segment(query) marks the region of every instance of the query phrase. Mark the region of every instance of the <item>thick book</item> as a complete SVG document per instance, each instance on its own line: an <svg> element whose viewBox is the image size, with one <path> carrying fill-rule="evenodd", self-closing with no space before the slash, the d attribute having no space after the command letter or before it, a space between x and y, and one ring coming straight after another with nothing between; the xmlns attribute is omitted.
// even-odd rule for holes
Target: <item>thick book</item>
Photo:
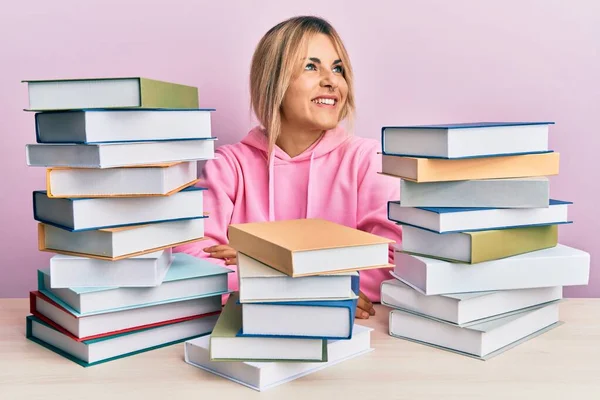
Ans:
<svg viewBox="0 0 600 400"><path fill-rule="evenodd" d="M315 275L333 272L353 271L370 268L388 267L388 250L392 240L322 219L297 219L295 220L260 222L230 225L228 231L229 243L234 249L286 274L293 277Z"/></svg>
<svg viewBox="0 0 600 400"><path fill-rule="evenodd" d="M257 303L242 303L242 328L239 334L246 337L272 337L334 339L347 339L351 338L357 303L357 298L351 300L327 301L281 302Z"/></svg>
<svg viewBox="0 0 600 400"><path fill-rule="evenodd" d="M239 291L239 302L244 303L278 301L334 300L345 300L355 298L359 285L359 274L355 271L293 278L242 253L238 253L237 258L238 283Z"/></svg>
<svg viewBox="0 0 600 400"><path fill-rule="evenodd" d="M24 80L28 87L29 110L35 111L82 109L133 108L198 108L198 88L192 86L140 77L108 77L101 78L58 79L44 80Z"/></svg>
<svg viewBox="0 0 600 400"><path fill-rule="evenodd" d="M211 113L214 109L146 110L139 109L133 110L89 110L63 111L36 113L35 118L36 135L37 143L78 143L85 144L117 142L179 140L211 138Z"/></svg>
<svg viewBox="0 0 600 400"><path fill-rule="evenodd" d="M523 254L498 260L483 262L477 265L449 262L426 257L414 256L397 251L395 253L395 268L391 272L392 276L404 282L425 295L453 294L458 293L560 286L566 286L587 285L589 281L590 265L590 254L584 251L559 244L555 247Z"/></svg>
<svg viewBox="0 0 600 400"><path fill-rule="evenodd" d="M86 287L152 287L160 285L165 277L173 260L171 248L117 261L108 261L85 257L80 257L57 254L50 259L50 272L51 280L50 287L55 288Z"/></svg>
<svg viewBox="0 0 600 400"><path fill-rule="evenodd" d="M540 335L558 326L562 323L559 318L559 303L552 303L542 307L517 313L504 317L465 327L460 327L405 311L397 310L391 310L389 318L389 332L391 336L409 340L482 360L487 360L517 346L525 341Z"/></svg>
<svg viewBox="0 0 600 400"><path fill-rule="evenodd" d="M72 314L67 308L61 306L40 292L30 292L30 313L44 319L59 330L64 330L79 339L88 339L106 336L127 331L163 324L167 321L186 319L197 316L216 313L221 311L222 296L218 295L182 300L174 302L93 314L84 316Z"/></svg>
<svg viewBox="0 0 600 400"><path fill-rule="evenodd" d="M227 302L222 311L210 337L210 361L277 361L300 362L327 362L327 341L322 339L287 338L267 337L241 337L237 335L242 327L242 306L238 302L239 297L237 292L230 295Z"/></svg>
<svg viewBox="0 0 600 400"><path fill-rule="evenodd" d="M401 202L397 203L401 207L456 207L491 208L539 208L548 207L550 203L549 186L549 179L545 177L529 177L523 178L489 179L441 182L433 182L417 183L402 179L400 181Z"/></svg>
<svg viewBox="0 0 600 400"><path fill-rule="evenodd" d="M74 168L62 167L48 168L46 172L46 195L51 198L82 198L117 197L170 196L186 188L195 185L198 181L197 161L183 162L102 169L92 168Z"/></svg>
<svg viewBox="0 0 600 400"><path fill-rule="evenodd" d="M382 173L387 175L417 182L432 182L509 178L546 176L557 175L559 171L559 153L555 152L548 153L506 156L500 156L460 159L441 159L408 157L388 155L382 155Z"/></svg>
<svg viewBox="0 0 600 400"><path fill-rule="evenodd" d="M353 338L349 340L327 340L328 361L323 363L307 362L266 362L210 361L210 336L186 341L184 348L185 362L191 365L258 391L264 391L299 378L372 351L370 340L370 336L372 329L364 326L355 325Z"/></svg>
<svg viewBox="0 0 600 400"><path fill-rule="evenodd" d="M542 225L570 223L568 216L568 209L571 202L551 199L548 207L520 209L508 208L476 208L470 207L466 208L444 207L403 207L401 202L392 201L388 202L388 218L400 224L413 226L439 233L475 231Z"/></svg>
<svg viewBox="0 0 600 400"><path fill-rule="evenodd" d="M206 217L122 227L80 231L74 232L51 225L38 224L38 250L62 254L92 258L103 260L114 261L150 253L160 250L198 241L204 240L204 220Z"/></svg>
<svg viewBox="0 0 600 400"><path fill-rule="evenodd" d="M189 187L170 196L87 198L49 198L46 191L33 191L33 209L34 219L45 224L55 226L72 232L129 226L204 217L203 206L203 193L206 189L199 187Z"/></svg>
<svg viewBox="0 0 600 400"><path fill-rule="evenodd" d="M495 260L553 247L558 244L558 225L553 225L543 226L523 227L508 229L492 230L473 232L463 232L440 234L409 226L404 226L402 244L398 247L404 252L411 254L451 261L472 264Z"/></svg>
<svg viewBox="0 0 600 400"><path fill-rule="evenodd" d="M133 287L87 287L51 288L50 270L38 270L38 291L76 316L83 316L121 310L175 302L190 299L220 295L228 293L228 275L232 270L193 256L183 253L174 253L173 261L161 285L147 288Z"/></svg>
<svg viewBox="0 0 600 400"><path fill-rule="evenodd" d="M68 167L91 168L108 168L141 165L214 159L215 138L169 141L117 142L94 144L26 144L27 165L37 167Z"/></svg>
<svg viewBox="0 0 600 400"><path fill-rule="evenodd" d="M217 315L211 315L177 322L166 325L148 328L85 341L78 341L34 316L26 316L26 338L84 367L88 367L182 342L210 334L217 320Z"/></svg>
<svg viewBox="0 0 600 400"><path fill-rule="evenodd" d="M483 320L494 318L562 299L562 286L551 287L463 293L440 295L426 296L397 279L391 279L381 282L381 303L389 307L408 311L462 327L476 324Z"/></svg>
<svg viewBox="0 0 600 400"><path fill-rule="evenodd" d="M462 158L539 153L548 152L548 143L549 127L554 122L480 122L476 123L466 123L431 125L399 126L387 126L382 128L382 148L384 154L420 157L439 158Z"/></svg>

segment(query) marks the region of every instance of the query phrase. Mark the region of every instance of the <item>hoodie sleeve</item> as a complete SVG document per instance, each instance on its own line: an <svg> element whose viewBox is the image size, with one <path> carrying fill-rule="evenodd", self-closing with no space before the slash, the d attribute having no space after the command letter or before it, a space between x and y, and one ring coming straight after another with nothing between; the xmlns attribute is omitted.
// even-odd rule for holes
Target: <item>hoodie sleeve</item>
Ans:
<svg viewBox="0 0 600 400"><path fill-rule="evenodd" d="M402 238L401 227L387 218L387 207L388 201L396 201L400 199L400 187L399 180L391 177L380 174L381 170L381 156L378 152L380 146L378 142L374 141L365 147L360 161L358 177L358 197L357 220L357 229L396 241L393 245L400 245ZM392 265L394 262L393 258L394 254L392 246L390 246L389 253L389 261Z"/></svg>
<svg viewBox="0 0 600 400"><path fill-rule="evenodd" d="M208 217L205 221L205 240L174 247L173 252L183 252L197 257L206 259L218 265L225 266L225 261L221 259L212 258L202 249L219 244L228 244L227 229L230 224L234 206L234 201L238 183L238 175L234 162L225 149L219 148L214 152L218 158L206 162L200 177L199 186L207 188L203 195L203 208ZM237 267L233 265L226 266L236 272L229 274L229 290L237 290Z"/></svg>

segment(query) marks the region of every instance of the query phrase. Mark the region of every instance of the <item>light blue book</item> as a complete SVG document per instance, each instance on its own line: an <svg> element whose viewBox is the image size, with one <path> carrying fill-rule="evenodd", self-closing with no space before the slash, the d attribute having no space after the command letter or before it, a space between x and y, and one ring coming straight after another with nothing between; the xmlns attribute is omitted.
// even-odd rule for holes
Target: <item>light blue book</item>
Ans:
<svg viewBox="0 0 600 400"><path fill-rule="evenodd" d="M386 126L382 128L382 152L386 155L451 159L544 153L551 152L548 147L549 126L554 122L477 122L468 123L404 126Z"/></svg>
<svg viewBox="0 0 600 400"><path fill-rule="evenodd" d="M38 290L77 317L156 305L197 298L220 295L228 293L228 275L232 270L184 253L175 253L173 262L161 285L154 287L105 287L83 288L65 288L55 289L50 287L50 276L49 269L38 270Z"/></svg>
<svg viewBox="0 0 600 400"><path fill-rule="evenodd" d="M205 218L203 211L203 194L206 188L191 186L169 196L120 197L88 198L53 198L48 196L47 191L33 191L33 209L34 219L40 222L73 232L139 225L197 218Z"/></svg>

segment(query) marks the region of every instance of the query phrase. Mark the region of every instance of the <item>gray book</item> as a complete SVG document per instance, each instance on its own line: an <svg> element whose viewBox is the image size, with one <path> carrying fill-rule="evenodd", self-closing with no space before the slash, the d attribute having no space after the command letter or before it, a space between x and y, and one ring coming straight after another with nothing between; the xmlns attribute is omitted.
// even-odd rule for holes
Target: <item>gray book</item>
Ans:
<svg viewBox="0 0 600 400"><path fill-rule="evenodd" d="M518 345L562 324L559 318L559 305L556 301L542 307L517 313L501 318L466 327L460 327L402 310L391 310L389 317L389 332L392 336L464 355L482 360L487 360L517 346Z"/></svg>
<svg viewBox="0 0 600 400"><path fill-rule="evenodd" d="M462 181L417 183L401 179L401 207L482 207L505 208L540 208L549 206L549 180L547 177L469 180Z"/></svg>

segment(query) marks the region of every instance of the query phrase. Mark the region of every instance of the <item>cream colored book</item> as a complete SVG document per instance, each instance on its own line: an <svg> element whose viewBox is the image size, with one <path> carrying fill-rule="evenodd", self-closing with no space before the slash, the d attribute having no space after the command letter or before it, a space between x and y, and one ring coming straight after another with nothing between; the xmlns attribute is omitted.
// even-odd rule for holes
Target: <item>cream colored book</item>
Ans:
<svg viewBox="0 0 600 400"><path fill-rule="evenodd" d="M234 249L292 277L324 274L325 273L358 270L362 269L388 267L388 246L395 241L322 219L298 219L294 220L251 223L229 225L229 243Z"/></svg>

